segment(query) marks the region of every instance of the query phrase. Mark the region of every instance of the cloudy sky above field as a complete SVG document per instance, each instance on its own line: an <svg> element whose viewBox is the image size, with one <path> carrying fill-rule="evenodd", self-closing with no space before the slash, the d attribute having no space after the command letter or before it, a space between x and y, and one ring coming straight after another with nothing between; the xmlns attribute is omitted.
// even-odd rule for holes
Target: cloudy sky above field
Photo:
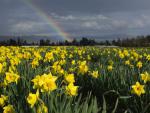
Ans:
<svg viewBox="0 0 150 113"><path fill-rule="evenodd" d="M86 36L95 36L120 35L143 35L150 34L150 9L149 4L150 6L150 0L30 0L29 2L25 2L29 0L0 0L0 35L29 35L33 34L46 35L50 35L57 36L58 34L49 24L47 20L43 15L50 16L60 27L64 31L68 33L73 37Z"/></svg>

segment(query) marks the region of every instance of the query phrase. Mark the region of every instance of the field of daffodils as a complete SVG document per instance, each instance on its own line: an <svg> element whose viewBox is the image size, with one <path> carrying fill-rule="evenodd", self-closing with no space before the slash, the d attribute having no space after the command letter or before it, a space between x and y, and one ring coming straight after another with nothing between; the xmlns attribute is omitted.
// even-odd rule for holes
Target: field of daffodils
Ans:
<svg viewBox="0 0 150 113"><path fill-rule="evenodd" d="M10 47L5 47L1 46L0 49L0 113L150 113L150 48L111 48L89 47Z"/></svg>

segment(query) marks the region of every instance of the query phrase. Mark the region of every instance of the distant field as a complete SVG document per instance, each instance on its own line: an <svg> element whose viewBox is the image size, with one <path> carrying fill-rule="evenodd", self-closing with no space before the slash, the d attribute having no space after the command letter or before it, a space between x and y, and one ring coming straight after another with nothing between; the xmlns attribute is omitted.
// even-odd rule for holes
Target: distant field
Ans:
<svg viewBox="0 0 150 113"><path fill-rule="evenodd" d="M9 113L149 113L150 111L150 48L121 48L114 46L102 46L80 47L69 46L61 47L56 46L52 47L25 46L21 47L0 47L0 112Z"/></svg>

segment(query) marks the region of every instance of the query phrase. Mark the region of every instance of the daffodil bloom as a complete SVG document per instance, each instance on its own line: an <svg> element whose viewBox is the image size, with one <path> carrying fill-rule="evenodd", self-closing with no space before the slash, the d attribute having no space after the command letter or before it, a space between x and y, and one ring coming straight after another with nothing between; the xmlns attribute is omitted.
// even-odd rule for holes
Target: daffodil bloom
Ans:
<svg viewBox="0 0 150 113"><path fill-rule="evenodd" d="M132 92L137 95L140 96L142 95L140 94L145 94L144 85L142 85L138 82L137 81L135 85L132 85Z"/></svg>
<svg viewBox="0 0 150 113"><path fill-rule="evenodd" d="M11 82L16 82L17 85L18 80L20 77L20 76L14 73L10 72L6 72L6 76L4 81L5 81L6 84L13 83Z"/></svg>
<svg viewBox="0 0 150 113"><path fill-rule="evenodd" d="M69 58L72 58L74 56L71 54L70 53Z"/></svg>
<svg viewBox="0 0 150 113"><path fill-rule="evenodd" d="M83 74L87 72L88 70L88 65L87 67L86 61L84 61L80 63L79 68L79 72Z"/></svg>
<svg viewBox="0 0 150 113"><path fill-rule="evenodd" d="M43 104L39 106L38 105L37 112L38 113L48 113L48 108Z"/></svg>
<svg viewBox="0 0 150 113"><path fill-rule="evenodd" d="M107 71L112 71L113 70L113 66L112 65L108 65L107 69L109 70Z"/></svg>
<svg viewBox="0 0 150 113"><path fill-rule="evenodd" d="M60 65L64 65L66 63L66 59L65 61L64 59L59 62Z"/></svg>
<svg viewBox="0 0 150 113"><path fill-rule="evenodd" d="M142 66L142 63L143 62L139 61L136 66L139 68L143 67Z"/></svg>
<svg viewBox="0 0 150 113"><path fill-rule="evenodd" d="M42 92L49 92L54 90L57 89L57 86L55 82L56 82L57 78L56 76L52 76L52 74L50 73L46 75L46 74L42 75L43 79L44 77L44 84L42 85L42 89L41 87Z"/></svg>
<svg viewBox="0 0 150 113"><path fill-rule="evenodd" d="M75 74L69 74L65 75L65 80L69 83L74 83L75 82L74 75Z"/></svg>
<svg viewBox="0 0 150 113"><path fill-rule="evenodd" d="M53 52L47 52L45 55L45 57L44 62L49 61L49 62L54 59Z"/></svg>
<svg viewBox="0 0 150 113"><path fill-rule="evenodd" d="M23 58L29 60L27 59L31 58L31 54L29 52L25 52L23 55Z"/></svg>
<svg viewBox="0 0 150 113"><path fill-rule="evenodd" d="M75 60L72 60L71 64L74 65L75 64Z"/></svg>
<svg viewBox="0 0 150 113"><path fill-rule="evenodd" d="M32 68L36 68L39 64L39 60L35 58L34 58L32 62L31 61Z"/></svg>
<svg viewBox="0 0 150 113"><path fill-rule="evenodd" d="M36 59L41 60L42 58L42 57L39 52L34 52L34 55Z"/></svg>
<svg viewBox="0 0 150 113"><path fill-rule="evenodd" d="M34 84L33 88L35 88L36 90L36 88L41 90L43 92L50 92L58 88L57 87L57 86L55 82L57 79L57 77L56 76L52 76L52 74L50 73L48 74L44 74L40 76L39 75L35 77L35 78L31 80Z"/></svg>
<svg viewBox="0 0 150 113"><path fill-rule="evenodd" d="M61 55L61 58L64 59L65 59L65 55L64 51Z"/></svg>
<svg viewBox="0 0 150 113"><path fill-rule="evenodd" d="M63 74L65 73L64 69L61 69L61 71L60 69L58 73L62 75Z"/></svg>
<svg viewBox="0 0 150 113"><path fill-rule="evenodd" d="M134 55L135 59L138 59L139 58L139 54L135 52L133 52L133 57Z"/></svg>
<svg viewBox="0 0 150 113"><path fill-rule="evenodd" d="M0 73L1 73L3 68L3 64L1 62L0 64Z"/></svg>
<svg viewBox="0 0 150 113"><path fill-rule="evenodd" d="M3 106L3 111L4 109L3 113L15 113L15 110L12 105L8 105L4 107Z"/></svg>
<svg viewBox="0 0 150 113"><path fill-rule="evenodd" d="M129 56L129 54L128 50L124 50L123 53L125 56Z"/></svg>
<svg viewBox="0 0 150 113"><path fill-rule="evenodd" d="M146 58L149 62L150 61L150 54L146 56Z"/></svg>
<svg viewBox="0 0 150 113"><path fill-rule="evenodd" d="M145 83L149 81L150 81L150 74L147 72L145 72L141 74L141 77L144 82Z"/></svg>
<svg viewBox="0 0 150 113"><path fill-rule="evenodd" d="M91 60L91 56L89 54L87 57L88 60Z"/></svg>
<svg viewBox="0 0 150 113"><path fill-rule="evenodd" d="M92 77L97 78L99 76L98 71L94 71L91 73Z"/></svg>
<svg viewBox="0 0 150 113"><path fill-rule="evenodd" d="M65 90L66 88L66 94L70 95L71 96L76 96L78 92L78 86L74 86L74 85L75 84L71 83L67 86L66 86Z"/></svg>
<svg viewBox="0 0 150 113"><path fill-rule="evenodd" d="M13 73L19 73L17 71L17 67L13 65L11 65L10 67L9 65L9 69L8 72Z"/></svg>
<svg viewBox="0 0 150 113"><path fill-rule="evenodd" d="M61 74L63 74L64 70L62 69L60 64L57 62L55 62L52 67L53 68L55 72L57 72Z"/></svg>
<svg viewBox="0 0 150 113"><path fill-rule="evenodd" d="M43 85L41 89L42 92L50 92L56 89L57 89L56 82L55 84L56 78L51 78L53 79L46 79L44 84Z"/></svg>
<svg viewBox="0 0 150 113"><path fill-rule="evenodd" d="M21 62L19 58L15 57L11 59L10 60L11 65L16 65L16 66Z"/></svg>
<svg viewBox="0 0 150 113"><path fill-rule="evenodd" d="M113 65L115 63L111 60L108 61L109 65Z"/></svg>
<svg viewBox="0 0 150 113"><path fill-rule="evenodd" d="M34 84L33 88L36 89L37 87L37 89L41 88L44 83L44 78L39 75L38 75L33 79L31 80Z"/></svg>
<svg viewBox="0 0 150 113"><path fill-rule="evenodd" d="M119 53L119 57L122 59L125 57L123 53Z"/></svg>
<svg viewBox="0 0 150 113"><path fill-rule="evenodd" d="M130 60L126 60L125 63L125 65L130 65Z"/></svg>
<svg viewBox="0 0 150 113"><path fill-rule="evenodd" d="M2 108L5 104L5 103L8 99L8 97L4 95L1 95L0 100L0 105Z"/></svg>
<svg viewBox="0 0 150 113"><path fill-rule="evenodd" d="M29 103L31 108L33 108L33 107L37 101L39 97L39 91L37 91L36 94L30 93L29 94L27 98L27 102Z"/></svg>

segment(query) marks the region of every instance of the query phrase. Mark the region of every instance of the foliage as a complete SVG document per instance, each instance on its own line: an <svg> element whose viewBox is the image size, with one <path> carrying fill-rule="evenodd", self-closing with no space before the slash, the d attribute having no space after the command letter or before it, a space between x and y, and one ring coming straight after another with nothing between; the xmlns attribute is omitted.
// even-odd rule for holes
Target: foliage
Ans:
<svg viewBox="0 0 150 113"><path fill-rule="evenodd" d="M20 113L63 113L149 113L150 109L150 48L110 48L88 47L73 47L68 47L0 47L0 112L9 113L13 112Z"/></svg>

